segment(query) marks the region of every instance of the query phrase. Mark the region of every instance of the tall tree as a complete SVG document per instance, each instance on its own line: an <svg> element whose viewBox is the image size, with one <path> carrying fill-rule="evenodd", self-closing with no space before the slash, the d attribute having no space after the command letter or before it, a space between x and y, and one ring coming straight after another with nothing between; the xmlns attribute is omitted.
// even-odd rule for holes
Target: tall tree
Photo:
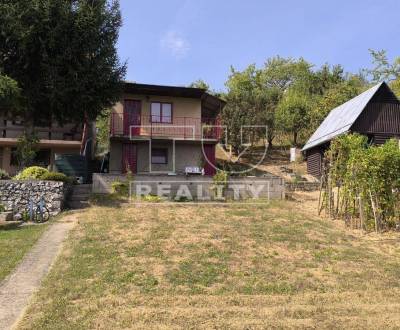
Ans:
<svg viewBox="0 0 400 330"><path fill-rule="evenodd" d="M1 0L0 5L0 25L2 29L0 36L0 69L8 76L18 82L21 92L21 106L11 109L13 113L22 117L27 127L32 127L35 122L47 122L50 118L62 124L66 122L82 122L85 118L94 119L105 108L112 106L118 99L126 69L125 64L120 64L116 50L116 44L121 23L121 18L118 1L98 0Z"/></svg>
<svg viewBox="0 0 400 330"><path fill-rule="evenodd" d="M301 93L293 89L286 94L280 103L276 115L277 125L283 132L287 133L291 133L293 137L293 145L296 146L298 142L298 137L299 133L308 128L310 121L310 115L311 105L310 100L305 93Z"/></svg>

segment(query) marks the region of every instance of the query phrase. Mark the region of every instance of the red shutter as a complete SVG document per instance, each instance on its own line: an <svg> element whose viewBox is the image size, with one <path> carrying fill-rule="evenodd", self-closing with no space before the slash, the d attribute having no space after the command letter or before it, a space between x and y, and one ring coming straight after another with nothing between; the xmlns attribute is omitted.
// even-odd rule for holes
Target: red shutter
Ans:
<svg viewBox="0 0 400 330"><path fill-rule="evenodd" d="M129 144L123 144L123 152L122 167L123 173L127 173L128 166L132 173L136 173L137 171L137 148L136 144L131 143Z"/></svg>
<svg viewBox="0 0 400 330"><path fill-rule="evenodd" d="M216 174L216 167L215 169L216 164L215 149L215 144L206 144L202 146L204 150L205 163L204 167L205 175L210 176L212 176Z"/></svg>

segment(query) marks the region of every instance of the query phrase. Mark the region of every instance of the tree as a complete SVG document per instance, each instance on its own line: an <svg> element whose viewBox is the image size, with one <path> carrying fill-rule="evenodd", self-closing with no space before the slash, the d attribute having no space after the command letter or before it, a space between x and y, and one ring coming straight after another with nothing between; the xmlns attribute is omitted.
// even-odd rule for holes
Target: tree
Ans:
<svg viewBox="0 0 400 330"><path fill-rule="evenodd" d="M16 156L18 164L21 168L24 168L32 165L37 153L39 140L37 136L33 133L25 133L19 137L17 142L16 149Z"/></svg>
<svg viewBox="0 0 400 330"><path fill-rule="evenodd" d="M3 75L0 74L0 110L3 109L7 109L11 107L15 107L19 104L18 103L20 97L20 93L21 91L16 81L7 76Z"/></svg>
<svg viewBox="0 0 400 330"><path fill-rule="evenodd" d="M256 69L255 65L251 65L241 72L237 71L233 68L231 68L231 73L226 84L228 91L226 95L227 104L223 110L222 115L223 122L228 128L228 141L233 147L236 152L239 152L242 146L241 144L242 140L241 131L243 126L252 125L258 125L262 124L261 118L262 110L264 107L265 97L260 89L260 71ZM256 135L251 138L256 138Z"/></svg>
<svg viewBox="0 0 400 330"><path fill-rule="evenodd" d="M195 88L199 88L204 90L208 92L211 92L210 86L204 80L200 79L197 80L191 83L188 87Z"/></svg>
<svg viewBox="0 0 400 330"><path fill-rule="evenodd" d="M368 74L372 76L373 83L374 82L386 81L390 81L397 80L400 76L400 56L394 59L393 63L390 63L388 59L386 50L378 50L378 51L370 49L370 53L373 59L372 60L374 66L371 70L366 70Z"/></svg>
<svg viewBox="0 0 400 330"><path fill-rule="evenodd" d="M280 103L276 115L277 125L282 131L291 133L293 137L293 144L296 146L298 142L298 136L301 131L306 129L309 126L311 105L306 95L295 91L289 91L284 97Z"/></svg>
<svg viewBox="0 0 400 330"><path fill-rule="evenodd" d="M118 99L126 69L125 64L120 64L116 50L116 44L121 23L121 18L118 1L98 0L2 0L0 4L0 25L2 29L0 36L0 68L4 74L16 81L21 90L21 102L19 106L9 110L22 117L26 126L32 128L34 124L55 120L62 124L66 122L82 123L85 119L95 119L102 110L113 105Z"/></svg>

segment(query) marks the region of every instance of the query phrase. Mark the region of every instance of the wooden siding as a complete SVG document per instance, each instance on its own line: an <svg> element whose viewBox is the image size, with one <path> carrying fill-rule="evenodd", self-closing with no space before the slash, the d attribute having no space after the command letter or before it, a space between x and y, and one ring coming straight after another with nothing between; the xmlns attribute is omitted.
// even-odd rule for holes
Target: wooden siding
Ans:
<svg viewBox="0 0 400 330"><path fill-rule="evenodd" d="M320 147L316 147L311 149L307 151L307 173L316 177L320 177L321 176L322 168L322 156L323 152L321 148Z"/></svg>
<svg viewBox="0 0 400 330"><path fill-rule="evenodd" d="M400 134L400 104L392 103L370 103L363 112L353 125L350 131L358 132L364 134L384 133L389 134L395 135Z"/></svg>

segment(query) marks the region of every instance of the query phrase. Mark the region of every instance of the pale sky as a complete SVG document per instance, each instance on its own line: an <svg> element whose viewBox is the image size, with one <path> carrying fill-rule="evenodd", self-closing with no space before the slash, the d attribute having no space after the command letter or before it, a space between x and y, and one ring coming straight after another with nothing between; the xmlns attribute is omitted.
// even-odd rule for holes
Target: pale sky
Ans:
<svg viewBox="0 0 400 330"><path fill-rule="evenodd" d="M346 71L357 72L362 68L371 67L371 59L368 49L386 49L390 58L400 56L399 32L400 28L400 1L396 0L335 0L302 0L274 0L167 0L120 0L124 24L120 34L118 48L121 59L128 61L128 70L127 79L143 83L185 86L200 78L209 83L214 90L222 90L232 65L237 69L242 69L253 62L261 66L269 56L280 55L286 57L302 57L318 66L326 62L330 64L342 64Z"/></svg>

